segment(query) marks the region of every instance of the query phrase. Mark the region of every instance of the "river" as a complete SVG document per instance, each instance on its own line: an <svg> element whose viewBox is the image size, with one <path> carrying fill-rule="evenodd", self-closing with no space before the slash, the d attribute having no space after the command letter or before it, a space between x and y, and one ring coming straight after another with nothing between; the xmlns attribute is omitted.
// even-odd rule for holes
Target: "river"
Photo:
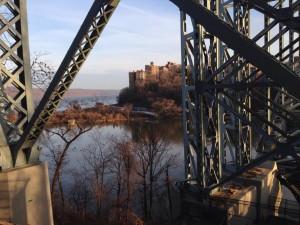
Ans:
<svg viewBox="0 0 300 225"><path fill-rule="evenodd" d="M135 142L139 140L141 136L145 135L150 129L154 129L159 134L163 136L168 143L168 147L171 154L177 154L176 166L169 172L174 181L180 181L184 180L184 152L182 132L182 124L180 120L170 121L138 121L127 123L123 123L115 125L109 125L95 126L93 129L79 137L71 146L68 152L66 163L64 167L63 182L67 186L71 180L71 173L76 170L80 172L84 163L82 149L86 147L91 143L92 139L91 137L94 132L101 132L101 137L103 138L102 143L110 143L112 137L119 138L126 136ZM48 161L49 152L46 147L44 147L41 156L41 161ZM290 192L284 187L282 187L286 199L290 200L294 200L294 198ZM61 140L57 137L51 137L51 142L57 143L59 144ZM51 162L50 164L50 175L51 173ZM45 144L41 141L42 146Z"/></svg>
<svg viewBox="0 0 300 225"><path fill-rule="evenodd" d="M70 105L71 104L76 102L78 104L83 108L94 107L96 103L102 103L108 105L116 104L117 102L117 96L115 95L110 95L108 96L98 96L80 97L69 97L65 99L61 102L59 106L58 111L62 111L67 109Z"/></svg>
<svg viewBox="0 0 300 225"><path fill-rule="evenodd" d="M90 131L84 134L77 139L71 146L68 152L67 157L67 162L64 168L64 180L67 181L69 176L71 172L75 170L80 171L83 165L83 153L82 149L88 146L92 141L92 137L95 132L101 132L102 143L110 143L112 137L116 138L120 138L125 136L129 138L135 142L142 136L146 134L150 129L154 129L158 134L164 137L164 140L168 143L169 153L177 155L176 166L169 172L173 178L177 180L184 180L184 173L183 166L184 160L183 147L182 128L181 121L177 119L178 120L160 121L138 121L127 123L123 123L115 125L106 125L96 126ZM44 147L41 156L41 161L49 161L49 151L44 140L40 143ZM60 139L53 135L50 139L51 142L56 144L62 143ZM50 169L51 174L51 163L49 163Z"/></svg>

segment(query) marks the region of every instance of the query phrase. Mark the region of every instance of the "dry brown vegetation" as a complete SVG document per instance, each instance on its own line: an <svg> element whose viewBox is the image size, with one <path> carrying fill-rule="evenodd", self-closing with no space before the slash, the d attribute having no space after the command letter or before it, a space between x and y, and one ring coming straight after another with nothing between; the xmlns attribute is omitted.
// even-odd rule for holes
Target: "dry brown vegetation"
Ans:
<svg viewBox="0 0 300 225"><path fill-rule="evenodd" d="M72 106L65 111L55 112L49 121L47 125L57 125L68 124L72 121L76 121L81 124L93 124L91 125L106 123L111 123L125 121L129 120L128 114L130 114L130 108L126 108L120 109L113 107L101 104L97 104L95 107L82 109L80 106L76 105L77 106Z"/></svg>
<svg viewBox="0 0 300 225"><path fill-rule="evenodd" d="M51 142L50 148L61 149L60 153L55 152L56 156L60 156L65 152L62 164L57 163L57 157L50 156L50 165L54 166L51 171L59 171L59 179L54 172L52 176L53 190L52 194L55 220L55 224L60 225L132 225L154 225L162 224L171 225L175 221L178 208L178 193L176 192L174 180L169 175L169 171L176 166L176 155L172 154L170 147L165 138L154 129L149 129L146 135L137 142L133 142L130 138L126 136L118 138L112 137L110 142L102 143L103 137L99 130L87 133L90 135L90 141L88 145L78 150L82 152L83 158L79 168L73 169L71 175L66 174L64 167L68 162L68 156L67 151L63 151L64 148L57 143ZM51 132L55 135L67 140L72 140L80 133L78 131L74 133L64 132ZM69 176L69 185L63 187L61 182L65 176ZM53 179L57 179L58 182L53 183Z"/></svg>
<svg viewBox="0 0 300 225"><path fill-rule="evenodd" d="M165 118L171 118L178 117L182 112L182 108L176 104L175 100L171 99L159 98L151 104L151 107L160 117Z"/></svg>
<svg viewBox="0 0 300 225"><path fill-rule="evenodd" d="M172 73L168 72L158 81L151 81L137 85L133 88L125 88L121 90L118 99L118 104L121 105L131 104L135 106L139 106L146 107L155 112L159 114L160 117L165 118L174 118L174 116L181 116L181 81L180 70Z"/></svg>

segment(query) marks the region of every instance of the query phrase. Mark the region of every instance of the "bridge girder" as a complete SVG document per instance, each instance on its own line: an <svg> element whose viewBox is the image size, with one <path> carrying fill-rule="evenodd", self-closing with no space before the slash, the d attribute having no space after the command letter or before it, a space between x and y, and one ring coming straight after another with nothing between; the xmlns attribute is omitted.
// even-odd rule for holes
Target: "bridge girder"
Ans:
<svg viewBox="0 0 300 225"><path fill-rule="evenodd" d="M0 144L10 149L10 163L9 168L17 165L18 158L22 158L22 165L38 159L32 153L33 147L50 117L54 112L63 98L64 95L69 88L103 31L110 18L118 5L119 0L95 0L61 64L38 106L33 110L31 74L28 37L27 4L27 0L1 0L0 5L1 12L0 17L0 60L1 78L0 82L1 126L0 130L6 138ZM12 112L16 118L11 121L9 117Z"/></svg>
<svg viewBox="0 0 300 225"><path fill-rule="evenodd" d="M69 88L93 48L100 37L109 20L119 3L119 0L95 0L71 45L55 75L33 115L20 138L12 147L12 152L15 160L21 149L25 153L28 161L30 158L32 147L40 136L47 122L59 105L64 95Z"/></svg>
<svg viewBox="0 0 300 225"><path fill-rule="evenodd" d="M295 151L300 139L298 134L299 124L295 126L295 120L300 117L294 114L300 99L300 81L295 60L299 55L299 47L298 22L293 16L299 12L299 1L273 1L269 3L264 2L266 11L272 9L273 13L265 13L260 23L265 25L254 35L250 31L251 21L256 18L250 13L258 9L255 5L250 8L246 1L229 1L225 2L217 0L197 1L170 0L180 8L181 12L182 60L184 119L186 181L208 190L215 188L263 162L276 156L285 157L289 155L299 161L299 157ZM277 14L284 6L294 13L288 17L293 19L293 27L288 19L277 18Z"/></svg>
<svg viewBox="0 0 300 225"><path fill-rule="evenodd" d="M29 50L28 31L27 8L27 0L2 0L0 6L0 74L0 119L2 134L1 133L2 139L1 147L7 145L18 139L20 135L22 135L34 111L33 107L31 79L30 62ZM13 163L12 156L9 150L1 153L6 157L2 157L1 168L11 167ZM23 155L20 154L20 158L19 163L26 163Z"/></svg>
<svg viewBox="0 0 300 225"><path fill-rule="evenodd" d="M293 15L299 12L299 1L285 0L272 1L267 3L259 0L252 1L238 0L224 2L220 0L170 0L181 8L182 81L183 113L185 156L185 169L187 182L194 183L205 189L211 189L235 177L275 155L283 157L289 155L299 161L299 157L294 150L299 143L299 128L293 124L299 116L294 114L299 104L300 95L298 70L300 62L295 62L296 57L300 58L300 43L298 18ZM95 0L93 5L37 109L33 111L32 101L26 7L26 0L2 0L0 6L7 8L10 18L0 17L0 51L1 81L0 96L4 106L1 110L1 125L11 149L13 165L17 160L19 154L26 155L26 161L30 161L32 148L50 117L54 112L84 63L118 4L120 0ZM263 20L264 25L257 34L251 37L252 10L265 14ZM12 122L7 118L10 111L17 111L17 120ZM6 87L14 87L19 92L11 97ZM257 153L260 149L266 152Z"/></svg>

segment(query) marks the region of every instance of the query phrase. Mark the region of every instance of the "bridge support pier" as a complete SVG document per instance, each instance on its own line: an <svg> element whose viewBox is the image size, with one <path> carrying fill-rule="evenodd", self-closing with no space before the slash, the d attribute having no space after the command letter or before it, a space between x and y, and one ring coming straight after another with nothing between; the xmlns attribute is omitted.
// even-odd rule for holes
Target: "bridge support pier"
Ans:
<svg viewBox="0 0 300 225"><path fill-rule="evenodd" d="M278 220L290 221L288 224L297 224L299 216L299 206L293 196L288 194L288 190L282 188L275 175L277 168L277 163L269 161L259 166L254 168L245 173L241 176L231 181L219 188L212 191L207 198L203 193L203 199L200 191L197 192L197 188L190 184L182 188L182 198L185 218L194 218L189 224L201 224L205 225L212 224L227 224L236 225L259 224L269 222L276 225ZM283 196L289 196L289 199L283 199Z"/></svg>
<svg viewBox="0 0 300 225"><path fill-rule="evenodd" d="M37 163L39 164L29 165L24 167L11 169L0 172L0 222L6 222L21 225L54 225L53 220L51 200L49 180L48 169L47 164L43 163Z"/></svg>

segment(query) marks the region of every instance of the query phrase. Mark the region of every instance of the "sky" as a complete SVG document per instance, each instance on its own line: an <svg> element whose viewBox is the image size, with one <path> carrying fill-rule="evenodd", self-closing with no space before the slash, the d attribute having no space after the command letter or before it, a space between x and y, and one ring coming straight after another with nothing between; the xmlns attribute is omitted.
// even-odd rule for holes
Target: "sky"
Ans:
<svg viewBox="0 0 300 225"><path fill-rule="evenodd" d="M153 61L158 65L164 65L169 61L180 63L180 24L179 11L169 0L121 0L120 4L116 10L95 47L73 83L72 88L103 89L120 89L128 86L128 72L131 71L144 68L144 65ZM29 33L30 47L31 55L39 54L43 54L43 60L49 64L56 70L62 60L78 30L89 9L92 4L93 0L28 0Z"/></svg>

